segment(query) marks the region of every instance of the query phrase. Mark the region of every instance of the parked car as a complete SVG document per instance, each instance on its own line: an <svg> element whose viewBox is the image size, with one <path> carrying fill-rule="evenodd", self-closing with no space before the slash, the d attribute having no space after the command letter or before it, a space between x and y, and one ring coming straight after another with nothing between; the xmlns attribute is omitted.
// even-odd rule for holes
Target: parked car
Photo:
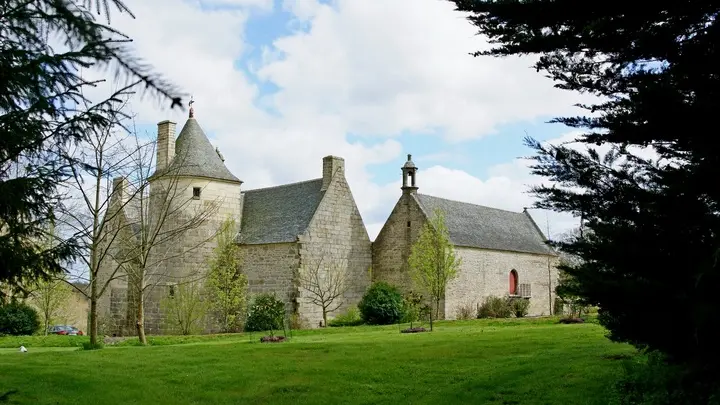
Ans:
<svg viewBox="0 0 720 405"><path fill-rule="evenodd" d="M68 335L77 335L81 336L85 334L76 327L67 325L56 325L49 328L48 332L49 334Z"/></svg>

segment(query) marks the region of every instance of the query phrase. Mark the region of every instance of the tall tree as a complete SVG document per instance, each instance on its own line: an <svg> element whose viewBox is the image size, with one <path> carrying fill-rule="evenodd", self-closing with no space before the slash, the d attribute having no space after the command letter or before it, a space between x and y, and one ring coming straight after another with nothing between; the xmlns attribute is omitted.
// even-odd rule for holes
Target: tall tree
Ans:
<svg viewBox="0 0 720 405"><path fill-rule="evenodd" d="M86 0L82 2L47 0L8 0L0 2L0 118L0 282L15 288L62 273L66 263L81 254L80 241L70 238L47 249L40 249L34 241L43 236L45 224L56 221L56 211L63 201L57 185L70 178L73 162L65 159L64 148L109 125L120 113L117 109L117 93L125 93L140 83L160 97L172 100L171 108L182 103L176 89L156 75L129 51L126 36L96 20L92 10L109 18L111 4L120 12L131 12L120 0ZM94 104L80 93L82 88L97 85L82 78L82 68L114 66L118 74L127 78L126 86L106 100ZM56 52L50 40L66 50Z"/></svg>
<svg viewBox="0 0 720 405"><path fill-rule="evenodd" d="M210 262L209 271L206 282L206 288L211 307L222 332L234 332L242 329L242 322L247 306L247 277L241 272L240 267L242 260L242 253L235 242L235 236L238 228L235 219L229 218L224 222L221 230L218 234L217 244Z"/></svg>
<svg viewBox="0 0 720 405"><path fill-rule="evenodd" d="M443 210L436 209L424 224L417 241L413 244L408 261L411 276L416 286L425 291L432 298L435 308L435 319L439 318L440 302L445 296L447 286L449 282L457 277L461 263L461 259L457 257L449 237L449 232L445 223Z"/></svg>
<svg viewBox="0 0 720 405"><path fill-rule="evenodd" d="M601 97L596 103L580 106L592 113L585 116L557 118L552 121L587 130L575 141L589 147L586 153L564 145L543 145L532 139L525 140L536 151L533 173L549 178L557 184L534 187L538 207L571 213L581 218L583 228L590 230L567 241L554 243L563 251L581 258L583 262L559 267L577 280L572 291L586 302L600 307L600 322L609 329L611 339L665 352L669 361L688 365L698 378L710 382L720 374L720 330L716 326L720 303L714 296L714 288L720 280L717 256L720 251L720 189L716 184L720 174L720 138L707 133L708 121L720 108L720 48L719 2L710 0L683 2L645 2L633 8L619 2L576 2L568 0L455 0L458 9L470 13L468 18L496 47L475 55L501 56L539 54L535 69L544 71L563 89L588 93ZM637 147L650 147L658 154L658 159L643 159L632 149ZM611 151L603 155L589 146L594 144L607 146ZM672 331L667 329L667 319L672 319Z"/></svg>
<svg viewBox="0 0 720 405"><path fill-rule="evenodd" d="M80 292L86 295L90 301L90 319L89 332L91 343L96 344L98 336L99 301L108 292L113 280L122 279L128 286L130 321L141 342L146 343L144 329L145 299L158 284L167 282L175 269L164 265L184 254L191 254L203 244L213 238L212 233L181 252L171 249L189 232L207 223L218 209L217 199L193 208L192 196L176 173L183 168L183 156L176 156L176 165L152 177L154 170L155 142L137 132L135 126L118 121L103 130L90 135L68 154L74 161L83 163L72 168L72 182L67 183L79 198L63 212L63 223L81 243L83 254L80 258L87 271L84 275L90 287ZM191 277L193 274L183 274L178 277Z"/></svg>

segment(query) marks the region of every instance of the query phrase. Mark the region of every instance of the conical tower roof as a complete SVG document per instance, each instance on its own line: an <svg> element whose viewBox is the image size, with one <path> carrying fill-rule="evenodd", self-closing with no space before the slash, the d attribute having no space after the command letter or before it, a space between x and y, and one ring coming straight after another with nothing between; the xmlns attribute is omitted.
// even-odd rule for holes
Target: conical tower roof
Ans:
<svg viewBox="0 0 720 405"><path fill-rule="evenodd" d="M175 155L167 170L176 175L194 177L200 177L223 180L232 182L243 183L228 170L215 148L211 144L204 132L192 114L184 125L175 143Z"/></svg>

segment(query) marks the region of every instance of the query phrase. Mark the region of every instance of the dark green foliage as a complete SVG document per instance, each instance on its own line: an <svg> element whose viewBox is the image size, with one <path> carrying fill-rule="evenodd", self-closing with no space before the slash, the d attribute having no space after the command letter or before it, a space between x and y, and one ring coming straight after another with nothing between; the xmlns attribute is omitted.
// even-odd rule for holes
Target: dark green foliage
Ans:
<svg viewBox="0 0 720 405"><path fill-rule="evenodd" d="M611 150L607 153L574 150L566 145L547 146L529 138L526 143L535 150L533 173L555 182L532 190L539 199L535 207L573 214L582 220L582 230L568 240L553 243L562 251L582 259L580 263L562 264L561 269L576 280L565 292L577 296L582 304L600 307L598 320L610 331L609 338L666 353L664 360L696 370L709 381L720 379L720 328L716 327L720 304L714 293L720 281L720 186L720 139L710 128L720 106L720 25L717 20L720 4L716 1L668 2L644 2L636 8L620 2L580 2L567 0L487 1L454 0L459 9L472 12L469 20L498 47L481 54L499 56L535 53L541 56L535 67L556 80L556 87L607 97L595 104L582 106L594 116L566 117L553 120L586 131L576 139L581 146L604 145ZM638 158L637 147L653 147L661 159Z"/></svg>
<svg viewBox="0 0 720 405"><path fill-rule="evenodd" d="M245 331L270 331L272 336L275 330L283 329L283 324L285 312L285 306L283 302L277 299L275 295L266 293L257 296L250 307L245 327Z"/></svg>
<svg viewBox="0 0 720 405"><path fill-rule="evenodd" d="M658 352L651 352L645 357L629 360L624 363L624 372L622 376L614 385L612 395L609 402L612 405L694 405L699 404L720 405L720 382L708 382L701 376L694 375L685 368L677 365L669 365L663 355Z"/></svg>
<svg viewBox="0 0 720 405"><path fill-rule="evenodd" d="M94 343L94 344L90 342L83 342L82 345L82 350L98 350L104 348L104 344L100 342Z"/></svg>
<svg viewBox="0 0 720 405"><path fill-rule="evenodd" d="M363 320L367 323L373 325L380 325L393 324L399 322L403 317L404 313L403 297L396 287L384 282L376 282L371 285L362 298L358 306Z"/></svg>
<svg viewBox="0 0 720 405"><path fill-rule="evenodd" d="M0 335L12 335L17 336L28 335L32 335L40 329L40 319L39 315L35 309L23 303L13 302L0 307Z"/></svg>
<svg viewBox="0 0 720 405"><path fill-rule="evenodd" d="M485 299L478 309L477 318L510 318L513 314L513 308L511 307L510 300L505 298L490 296L485 298Z"/></svg>
<svg viewBox="0 0 720 405"><path fill-rule="evenodd" d="M83 2L47 0L5 0L0 3L0 130L0 282L16 290L38 279L61 273L65 262L77 257L82 250L83 233L68 236L49 247L41 246L39 240L46 236L46 229L57 220L57 214L66 198L57 187L77 170L86 170L68 156L68 149L93 133L105 130L124 116L119 110L121 100L137 83L163 97L170 98L173 105L181 105L176 89L151 73L149 69L131 55L126 45L127 39L113 29L97 21L89 8L94 5L98 15L102 10L109 19L109 4L113 4L121 12L130 12L120 0L87 0ZM117 66L117 74L128 77L127 84L105 101L94 103L83 95L83 89L96 85L81 78L82 70L111 65Z"/></svg>
<svg viewBox="0 0 720 405"><path fill-rule="evenodd" d="M514 316L519 318L524 317L528 314L529 310L530 303L529 299L518 298L516 299L512 299L509 301L509 305Z"/></svg>
<svg viewBox="0 0 720 405"><path fill-rule="evenodd" d="M361 317L359 310L355 307L351 307L345 312L337 316L333 319L328 322L328 326L332 327L353 326L358 326L363 324L364 322Z"/></svg>

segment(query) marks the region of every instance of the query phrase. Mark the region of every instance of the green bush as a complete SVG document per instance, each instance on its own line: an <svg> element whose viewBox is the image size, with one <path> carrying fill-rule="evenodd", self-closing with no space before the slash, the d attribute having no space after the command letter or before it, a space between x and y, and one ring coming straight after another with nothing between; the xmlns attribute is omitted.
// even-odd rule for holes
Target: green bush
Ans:
<svg viewBox="0 0 720 405"><path fill-rule="evenodd" d="M351 307L345 312L337 316L333 319L328 322L328 326L333 327L352 326L356 326L364 324L357 306Z"/></svg>
<svg viewBox="0 0 720 405"><path fill-rule="evenodd" d="M271 335L275 330L283 329L283 324L285 312L285 306L283 302L277 299L275 295L266 293L257 296L250 307L245 327L245 331L270 331Z"/></svg>
<svg viewBox="0 0 720 405"><path fill-rule="evenodd" d="M0 335L11 335L15 336L26 335L32 335L40 329L40 320L38 312L33 308L23 303L10 303L0 307Z"/></svg>
<svg viewBox="0 0 720 405"><path fill-rule="evenodd" d="M404 317L404 305L402 296L396 287L384 282L375 282L364 295L358 306L363 320L367 323L373 325L383 325L397 323Z"/></svg>
<svg viewBox="0 0 720 405"><path fill-rule="evenodd" d="M510 302L510 306L514 315L519 318L527 316L529 309L530 303L529 299L520 298L518 299L512 299Z"/></svg>
<svg viewBox="0 0 720 405"><path fill-rule="evenodd" d="M104 344L102 342L98 342L94 344L92 344L89 342L83 342L82 345L82 350L98 350L104 348Z"/></svg>
<svg viewBox="0 0 720 405"><path fill-rule="evenodd" d="M490 296L485 299L478 309L477 318L509 318L513 315L513 310L508 299L499 297Z"/></svg>

